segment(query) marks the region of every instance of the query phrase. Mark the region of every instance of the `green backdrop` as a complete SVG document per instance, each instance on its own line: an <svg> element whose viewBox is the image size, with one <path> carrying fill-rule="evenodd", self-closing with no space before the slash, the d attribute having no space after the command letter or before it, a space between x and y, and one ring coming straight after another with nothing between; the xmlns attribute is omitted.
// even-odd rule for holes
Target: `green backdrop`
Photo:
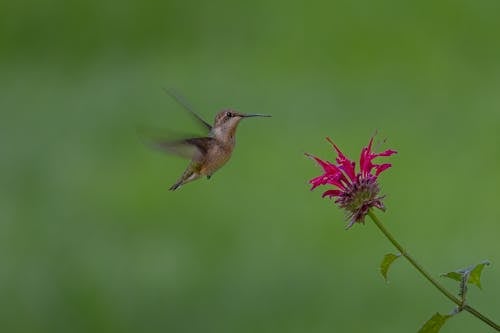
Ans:
<svg viewBox="0 0 500 333"><path fill-rule="evenodd" d="M303 153L309 152L332 161L335 156L324 137L331 136L350 156L356 157L373 133L378 130L379 149L394 148L400 153L390 159L394 166L380 177L388 211L380 216L397 238L435 275L487 259L494 263L484 271L482 291L471 286L470 303L498 322L500 318L500 209L499 200L500 124L500 4L496 1L248 1L63 1L0 1L0 332L416 332L419 326L436 311L447 313L454 307L404 262L395 262L386 285L377 270L383 255L393 249L371 222L345 231L344 215L318 191L310 192L307 181L321 172ZM161 91L163 87L176 87L210 122L218 110L230 107L242 112L272 114L274 118L248 119L239 126L238 143L232 160L209 181L204 179L173 192L167 190L185 168L187 161L145 148L135 130L140 126L194 133L198 129L181 107ZM449 321L442 332L491 332L490 328L465 312ZM452 280L442 282L455 291Z"/></svg>

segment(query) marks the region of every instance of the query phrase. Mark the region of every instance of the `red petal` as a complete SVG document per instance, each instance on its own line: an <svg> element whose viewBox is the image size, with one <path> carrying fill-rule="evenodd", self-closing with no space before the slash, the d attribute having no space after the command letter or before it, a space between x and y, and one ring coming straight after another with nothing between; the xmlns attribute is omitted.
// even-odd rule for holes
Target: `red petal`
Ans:
<svg viewBox="0 0 500 333"><path fill-rule="evenodd" d="M360 170L362 175L365 176L369 173L370 173L372 167L371 162L372 158L373 159L371 151L372 146L373 142L373 137L371 137L368 146L364 147L361 152L360 159Z"/></svg>
<svg viewBox="0 0 500 333"><path fill-rule="evenodd" d="M345 178L343 174L339 172L335 175L324 174L310 180L309 183L313 185L311 189L312 190L321 185L324 185L329 184L337 187L342 190L345 190L345 186L342 182L343 179L338 179L341 178Z"/></svg>
<svg viewBox="0 0 500 333"><path fill-rule="evenodd" d="M312 186L311 190L313 190L317 187L321 185L323 185L327 184L327 177L324 176L324 175L320 175L322 176L319 176L310 180L309 182Z"/></svg>
<svg viewBox="0 0 500 333"><path fill-rule="evenodd" d="M337 166L329 162L321 160L313 155L306 153L304 154L309 157L314 159L323 169L326 173L330 173L334 174L340 171Z"/></svg>
<svg viewBox="0 0 500 333"><path fill-rule="evenodd" d="M366 146L362 150L360 158L360 171L363 176L365 176L370 173L372 166L371 162L372 158L370 152Z"/></svg>
<svg viewBox="0 0 500 333"><path fill-rule="evenodd" d="M389 163L385 163L387 164L375 165L376 171L375 176L377 176L384 171L392 166L393 165Z"/></svg>
<svg viewBox="0 0 500 333"><path fill-rule="evenodd" d="M329 190L325 191L322 195L322 199L323 198L327 196L332 197L341 196L339 195L343 192L339 190Z"/></svg>
<svg viewBox="0 0 500 333"><path fill-rule="evenodd" d="M373 136L369 142L368 146L363 148L361 153L360 160L360 168L362 176L366 176L371 173L372 169L376 168L375 176L377 176L392 165L388 165L384 164L380 165L372 163L372 160L377 157L386 157L398 153L394 150L390 149L384 151L380 153L373 153L371 150L373 142Z"/></svg>
<svg viewBox="0 0 500 333"><path fill-rule="evenodd" d="M356 179L355 172L355 163L347 158L333 141L328 137L327 136L327 141L330 142L336 151L338 156L335 161L340 165L341 168L350 179L353 183Z"/></svg>
<svg viewBox="0 0 500 333"><path fill-rule="evenodd" d="M385 151L380 153L372 154L375 156L373 157L384 156L390 156L397 153L397 151L389 149Z"/></svg>

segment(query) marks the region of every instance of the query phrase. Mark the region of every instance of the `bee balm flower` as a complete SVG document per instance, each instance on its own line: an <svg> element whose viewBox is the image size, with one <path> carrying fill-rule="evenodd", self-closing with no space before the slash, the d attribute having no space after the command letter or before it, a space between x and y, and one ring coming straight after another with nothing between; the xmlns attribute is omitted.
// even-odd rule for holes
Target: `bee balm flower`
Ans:
<svg viewBox="0 0 500 333"><path fill-rule="evenodd" d="M385 157L393 155L397 152L389 149L380 153L372 153L373 136L368 145L362 149L359 162L359 172L355 171L355 162L348 159L329 137L327 140L331 143L337 154L336 164L321 160L317 157L306 153L306 156L311 157L320 165L324 172L323 174L308 181L312 186L312 190L321 185L333 185L335 189L330 189L324 192L322 197L326 197L335 198L335 202L338 206L346 211L349 222L346 228L350 228L355 222L362 223L370 208L375 207L382 210L385 210L383 203L384 196L379 195L380 189L377 180L379 175L391 166L389 163L379 164L372 163L376 157Z"/></svg>

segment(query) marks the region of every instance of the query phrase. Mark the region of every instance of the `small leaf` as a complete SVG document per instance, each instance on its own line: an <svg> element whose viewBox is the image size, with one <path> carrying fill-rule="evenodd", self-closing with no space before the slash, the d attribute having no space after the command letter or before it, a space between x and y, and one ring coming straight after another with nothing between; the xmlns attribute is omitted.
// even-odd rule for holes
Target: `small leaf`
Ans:
<svg viewBox="0 0 500 333"><path fill-rule="evenodd" d="M468 268L461 269L443 274L440 275L463 283L463 278L466 277L467 279L467 283L473 284L477 286L481 289L482 288L480 279L484 266L490 265L490 261L484 261L478 264L467 267Z"/></svg>
<svg viewBox="0 0 500 333"><path fill-rule="evenodd" d="M478 286L481 290L482 289L481 282L480 280L483 268L487 265L491 265L489 261L484 261L481 263L476 265L470 272L468 283L474 284Z"/></svg>
<svg viewBox="0 0 500 333"><path fill-rule="evenodd" d="M418 332L419 333L435 333L439 332L439 331L446 321L448 319L452 316L450 315L442 315L439 313L435 313L421 328Z"/></svg>
<svg viewBox="0 0 500 333"><path fill-rule="evenodd" d="M394 261L402 255L400 254L395 254L389 253L385 255L380 266L381 273L383 276L386 282L388 281L387 276L389 268Z"/></svg>
<svg viewBox="0 0 500 333"><path fill-rule="evenodd" d="M443 277L447 277L449 278L460 282L462 280L462 276L463 274L453 271L446 273L440 275Z"/></svg>

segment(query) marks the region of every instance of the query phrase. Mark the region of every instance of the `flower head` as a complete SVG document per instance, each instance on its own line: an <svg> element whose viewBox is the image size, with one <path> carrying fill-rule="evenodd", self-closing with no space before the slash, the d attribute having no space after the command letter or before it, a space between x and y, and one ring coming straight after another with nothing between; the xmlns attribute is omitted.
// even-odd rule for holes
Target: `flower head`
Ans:
<svg viewBox="0 0 500 333"><path fill-rule="evenodd" d="M384 157L391 156L397 152L393 150L386 150L380 153L376 153L372 152L373 136L367 146L362 148L359 163L359 171L355 171L355 162L346 157L330 138L327 138L337 153L336 164L322 160L317 157L306 153L306 155L312 158L320 165L324 172L323 174L308 181L312 186L311 191L321 185L333 185L335 189L330 189L324 192L322 197L326 197L335 198L335 203L347 212L349 222L346 228L350 228L355 222L362 223L370 208L375 207L385 211L382 199L385 197L379 195L380 190L377 179L380 174L392 165L388 163L380 164L376 164L372 161L377 157Z"/></svg>

